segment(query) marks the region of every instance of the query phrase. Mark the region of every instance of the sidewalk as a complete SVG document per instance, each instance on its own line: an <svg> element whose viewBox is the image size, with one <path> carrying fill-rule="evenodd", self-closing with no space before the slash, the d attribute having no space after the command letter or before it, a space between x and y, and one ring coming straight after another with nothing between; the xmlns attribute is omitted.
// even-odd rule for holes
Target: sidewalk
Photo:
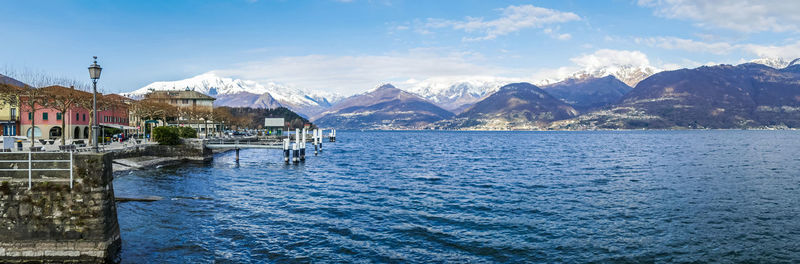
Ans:
<svg viewBox="0 0 800 264"><path fill-rule="evenodd" d="M106 142L106 144L100 143L98 146L101 152L107 152L117 150L121 150L131 148L139 146L158 144L154 142L145 142L141 140L142 142L138 144L134 143L131 138L131 140L125 141L121 143L119 142ZM38 141L36 142L35 147L41 147L43 152L65 152L61 150L60 151L61 141L57 140L52 144L42 144ZM12 152L28 152L31 145L31 141L24 141L23 144L23 150L19 151L16 146L10 150ZM82 141L87 145L84 147L78 147L78 152L91 151L93 147L86 139ZM76 140L67 140L65 145L70 145Z"/></svg>

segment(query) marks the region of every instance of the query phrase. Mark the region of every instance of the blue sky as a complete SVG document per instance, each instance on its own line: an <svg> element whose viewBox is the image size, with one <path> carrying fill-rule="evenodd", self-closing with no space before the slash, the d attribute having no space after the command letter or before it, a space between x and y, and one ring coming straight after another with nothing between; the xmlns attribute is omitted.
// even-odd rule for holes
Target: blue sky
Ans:
<svg viewBox="0 0 800 264"><path fill-rule="evenodd" d="M784 1L721 0L717 1L669 0L609 1L412 1L388 0L316 1L260 0L196 1L4 1L0 25L4 41L0 42L0 65L13 69L27 69L75 79L86 79L86 68L95 54L104 70L100 85L106 92L128 92L156 81L178 80L211 71L224 76L284 84L301 88L350 94L370 89L379 83L482 75L537 80L584 68L623 63L669 69L723 63L735 64L761 57L800 57L800 22L800 3Z"/></svg>

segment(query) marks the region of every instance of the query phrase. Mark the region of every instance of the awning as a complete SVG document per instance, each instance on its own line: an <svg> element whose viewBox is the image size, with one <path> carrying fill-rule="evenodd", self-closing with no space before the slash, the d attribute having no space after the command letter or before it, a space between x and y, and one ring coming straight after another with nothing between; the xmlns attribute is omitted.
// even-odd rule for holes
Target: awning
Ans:
<svg viewBox="0 0 800 264"><path fill-rule="evenodd" d="M136 130L137 128L135 127L127 126L116 124L101 123L98 125L105 127L115 128L125 130Z"/></svg>

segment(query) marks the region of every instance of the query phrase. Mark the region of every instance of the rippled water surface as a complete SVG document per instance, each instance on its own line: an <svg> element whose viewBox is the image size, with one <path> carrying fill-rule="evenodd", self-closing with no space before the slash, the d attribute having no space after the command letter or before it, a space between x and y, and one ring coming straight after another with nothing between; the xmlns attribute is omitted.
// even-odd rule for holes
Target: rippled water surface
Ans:
<svg viewBox="0 0 800 264"><path fill-rule="evenodd" d="M213 162L117 174L114 184L117 196L134 197L155 195L165 197L163 201L119 203L118 212L123 241L122 261L127 263L268 262L691 262L800 262L800 131L647 131L623 132L339 132L337 143L324 142L324 153L298 166L284 165L280 150L242 150L240 163L235 163L233 151L216 155Z"/></svg>

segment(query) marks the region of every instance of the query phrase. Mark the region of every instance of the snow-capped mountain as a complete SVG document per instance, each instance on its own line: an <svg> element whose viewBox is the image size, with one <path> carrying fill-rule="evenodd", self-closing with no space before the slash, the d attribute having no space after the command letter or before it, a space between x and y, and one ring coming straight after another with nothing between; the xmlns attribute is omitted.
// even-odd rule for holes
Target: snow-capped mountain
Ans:
<svg viewBox="0 0 800 264"><path fill-rule="evenodd" d="M400 85L403 89L416 94L432 102L445 109L458 114L481 99L492 94L505 85L518 82L530 82L540 86L546 86L572 79L579 80L606 77L610 75L615 77L629 86L633 87L641 81L662 70L648 65L614 64L600 67L586 67L580 70L565 68L562 74L555 73L553 76L534 81L516 78L508 78L489 76L454 78L432 78L422 81L410 80Z"/></svg>
<svg viewBox="0 0 800 264"><path fill-rule="evenodd" d="M410 80L403 83L403 89L416 94L430 101L447 110L455 113L459 113L471 105L488 95L495 92L501 87L505 85L520 80L516 79L487 76L480 76L476 77L452 78L432 78L421 81Z"/></svg>
<svg viewBox="0 0 800 264"><path fill-rule="evenodd" d="M312 119L318 126L344 128L417 128L438 121L452 117L452 113L412 93L397 88L390 84L384 84L364 93L352 96L323 112L318 116Z"/></svg>
<svg viewBox="0 0 800 264"><path fill-rule="evenodd" d="M227 102L246 101L252 100L241 100L234 98L238 96L249 97L267 94L281 105L308 116L313 115L339 101L342 97L333 93L313 91L306 91L273 82L261 83L250 80L244 80L218 76L213 72L209 72L186 79L175 81L169 81L155 82L132 92L121 95L135 98L140 97L148 93L152 90L184 90L188 89L216 97L225 97Z"/></svg>
<svg viewBox="0 0 800 264"><path fill-rule="evenodd" d="M212 96L223 94L235 94L243 92L247 92L257 94L262 94L268 92L265 87L253 81L248 81L217 76L214 72L209 72L186 79L175 81L165 81L155 82L137 90L122 95L136 97L140 97L148 93L152 90L184 90L188 88L198 92Z"/></svg>
<svg viewBox="0 0 800 264"><path fill-rule="evenodd" d="M771 67L776 69L780 69L785 68L793 64L797 63L798 59L783 58L773 57L765 57L763 58L755 59L750 61L751 63L755 63L760 64Z"/></svg>
<svg viewBox="0 0 800 264"><path fill-rule="evenodd" d="M634 87L641 81L654 74L662 71L663 70L647 65L608 65L601 67L587 67L571 74L565 77L555 77L543 79L535 83L536 85L543 86L554 84L565 80L574 79L580 80L590 78L602 78L610 75L615 77L629 86Z"/></svg>

